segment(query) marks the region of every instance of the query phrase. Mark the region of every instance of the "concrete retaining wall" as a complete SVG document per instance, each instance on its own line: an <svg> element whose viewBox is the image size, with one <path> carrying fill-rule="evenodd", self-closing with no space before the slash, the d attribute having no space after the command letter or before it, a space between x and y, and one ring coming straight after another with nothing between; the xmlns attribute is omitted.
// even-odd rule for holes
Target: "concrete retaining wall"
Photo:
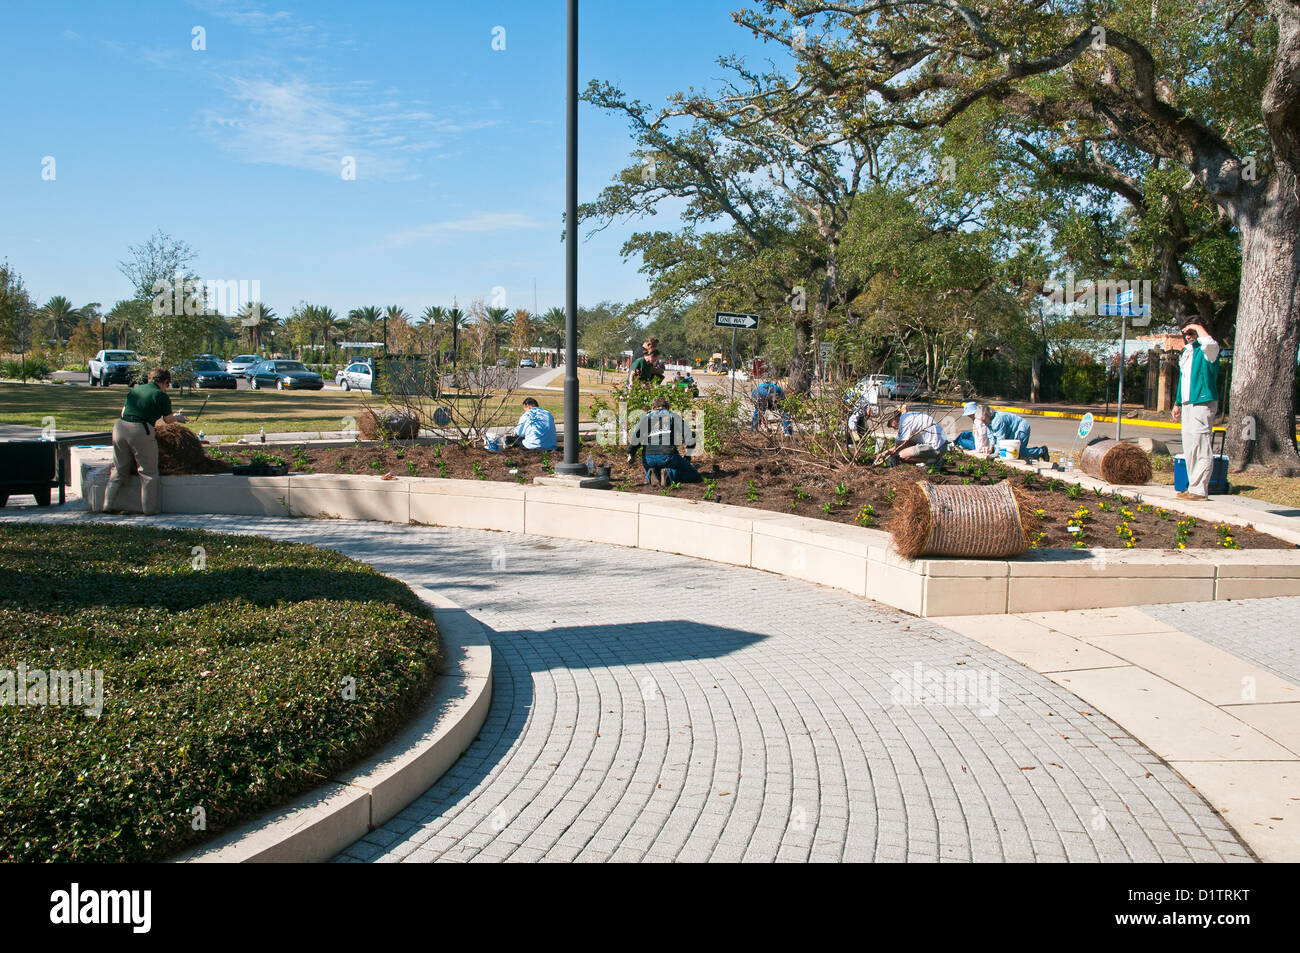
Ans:
<svg viewBox="0 0 1300 953"><path fill-rule="evenodd" d="M923 617L1041 611L1300 594L1300 551L1270 550L1152 550L1037 550L1014 560L904 559L892 551L890 537L882 531L748 508L636 494L467 480L309 474L280 477L162 477L162 512L359 519L514 532L651 549L764 570L848 591ZM106 472L93 467L74 464L74 485L94 510L101 509ZM126 506L139 497L128 484L120 499ZM73 449L74 457L94 453Z"/></svg>

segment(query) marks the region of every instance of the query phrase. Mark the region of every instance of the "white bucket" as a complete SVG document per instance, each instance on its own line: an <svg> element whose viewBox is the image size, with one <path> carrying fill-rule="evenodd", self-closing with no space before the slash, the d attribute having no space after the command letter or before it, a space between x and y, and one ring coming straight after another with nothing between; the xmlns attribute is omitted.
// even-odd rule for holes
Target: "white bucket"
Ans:
<svg viewBox="0 0 1300 953"><path fill-rule="evenodd" d="M999 439L997 445L998 456L1011 459L1018 459L1021 447L1021 441L1012 439Z"/></svg>

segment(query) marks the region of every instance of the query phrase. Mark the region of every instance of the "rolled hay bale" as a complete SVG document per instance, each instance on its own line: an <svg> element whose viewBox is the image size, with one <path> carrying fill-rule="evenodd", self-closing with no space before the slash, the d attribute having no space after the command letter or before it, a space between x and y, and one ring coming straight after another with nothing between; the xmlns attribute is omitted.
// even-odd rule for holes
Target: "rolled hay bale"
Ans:
<svg viewBox="0 0 1300 953"><path fill-rule="evenodd" d="M420 429L419 417L412 411L387 410L380 415L371 410L366 410L358 419L358 428L362 437L367 440L384 439L413 439L418 437Z"/></svg>
<svg viewBox="0 0 1300 953"><path fill-rule="evenodd" d="M1129 485L1143 485L1150 481L1152 474L1150 459L1147 453L1136 445L1100 437L1086 446L1080 457L1079 468L1087 474L1112 484Z"/></svg>
<svg viewBox="0 0 1300 953"><path fill-rule="evenodd" d="M1016 490L1006 480L994 485L936 485L925 482L904 484L897 492L886 528L892 533L897 551L907 559L923 555L983 558L1000 558L1022 554L1028 549L1028 534L1021 514L1030 510L1018 500Z"/></svg>
<svg viewBox="0 0 1300 953"><path fill-rule="evenodd" d="M229 473L231 468L227 463L209 457L196 434L182 424L161 422L155 428L159 457L159 473L166 475Z"/></svg>

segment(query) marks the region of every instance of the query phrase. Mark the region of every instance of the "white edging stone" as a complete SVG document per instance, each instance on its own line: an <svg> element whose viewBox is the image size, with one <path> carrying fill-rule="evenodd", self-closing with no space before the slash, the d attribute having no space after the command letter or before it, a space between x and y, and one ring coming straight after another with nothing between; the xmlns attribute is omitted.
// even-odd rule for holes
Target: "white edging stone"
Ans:
<svg viewBox="0 0 1300 953"><path fill-rule="evenodd" d="M414 719L380 750L297 800L173 858L173 862L323 862L389 820L431 787L468 748L486 721L492 694L492 651L481 624L447 599L420 586L409 587L433 608L444 656L432 693Z"/></svg>

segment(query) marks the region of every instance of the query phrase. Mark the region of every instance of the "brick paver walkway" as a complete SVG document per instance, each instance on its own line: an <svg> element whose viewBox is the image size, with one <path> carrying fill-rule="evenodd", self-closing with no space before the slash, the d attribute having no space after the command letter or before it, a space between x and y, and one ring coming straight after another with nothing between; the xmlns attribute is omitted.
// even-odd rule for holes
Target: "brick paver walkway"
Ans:
<svg viewBox="0 0 1300 953"><path fill-rule="evenodd" d="M838 592L764 573L652 552L507 534L380 524L213 516L119 521L259 534L334 548L415 584L430 586L462 605L490 629L495 661L493 706L480 736L448 774L399 816L346 850L339 860L770 860L1068 861L1249 860L1246 850L1197 793L1124 730L1048 679L937 625ZM87 519L81 512L47 513L46 519ZM0 520L35 515L29 510L4 513Z"/></svg>
<svg viewBox="0 0 1300 953"><path fill-rule="evenodd" d="M1300 684L1300 597L1276 597L1245 600L1152 605L1138 607L1146 614L1294 683Z"/></svg>

